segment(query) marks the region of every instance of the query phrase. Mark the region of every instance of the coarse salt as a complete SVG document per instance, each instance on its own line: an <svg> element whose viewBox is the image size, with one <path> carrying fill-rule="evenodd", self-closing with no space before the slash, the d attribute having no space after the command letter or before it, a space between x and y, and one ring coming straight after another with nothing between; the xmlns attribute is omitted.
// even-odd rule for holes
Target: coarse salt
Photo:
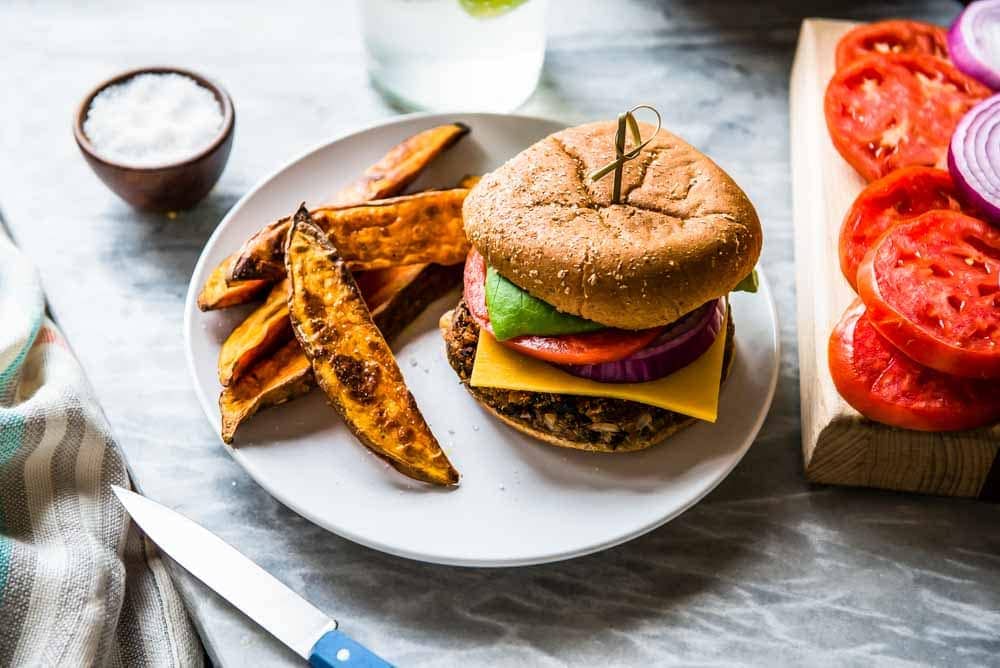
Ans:
<svg viewBox="0 0 1000 668"><path fill-rule="evenodd" d="M147 73L134 76L119 84L109 86L96 95L89 106L83 130L97 154L108 160L133 166L145 167L170 164L189 158L209 146L218 135L224 121L221 105L210 90L200 85L190 77L174 73Z"/></svg>

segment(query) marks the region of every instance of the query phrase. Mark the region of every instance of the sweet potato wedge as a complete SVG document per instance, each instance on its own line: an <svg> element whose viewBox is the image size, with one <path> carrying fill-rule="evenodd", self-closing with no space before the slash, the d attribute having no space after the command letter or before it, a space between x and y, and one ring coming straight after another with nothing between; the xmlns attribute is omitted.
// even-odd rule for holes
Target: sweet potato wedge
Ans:
<svg viewBox="0 0 1000 668"><path fill-rule="evenodd" d="M366 303L375 305L371 311L372 319L386 341L390 343L433 302L442 297L461 282L463 265L442 265L430 264L392 268L359 273L358 278ZM364 283L373 276L389 277L377 291Z"/></svg>
<svg viewBox="0 0 1000 668"><path fill-rule="evenodd" d="M205 311L225 308L253 301L265 292L272 283L268 280L254 280L229 283L227 279L232 269L232 265L236 255L234 254L222 261L210 274L199 295L197 303L200 310Z"/></svg>
<svg viewBox="0 0 1000 668"><path fill-rule="evenodd" d="M254 362L292 338L291 324L288 317L287 296L289 287L287 279L274 285L264 303L260 306L235 328L220 348L218 363L219 384L226 386L243 374Z"/></svg>
<svg viewBox="0 0 1000 668"><path fill-rule="evenodd" d="M401 193L411 183L436 156L452 146L469 132L469 126L457 122L431 128L412 136L393 148L382 158L366 170L361 178L345 188L328 204L332 207L350 205L360 202L390 197Z"/></svg>
<svg viewBox="0 0 1000 668"><path fill-rule="evenodd" d="M290 282L289 307L293 330L311 364L317 382L348 427L362 443L408 477L434 484L449 485L457 483L459 476L431 432L407 387L390 348L376 326L345 261L323 231L313 224L308 211L303 206L295 215L288 237L285 261Z"/></svg>
<svg viewBox="0 0 1000 668"><path fill-rule="evenodd" d="M237 429L259 411L291 400L310 391L316 385L309 364L296 339L292 336L291 340L275 353L266 355L249 367L247 371L225 388L220 397L220 410L222 417L221 435L225 443L232 443ZM371 308L372 318L385 339L390 342L432 302L443 296L461 281L462 266L418 265L363 272L357 274L357 281L366 302ZM284 298L285 315L287 319L287 298Z"/></svg>
<svg viewBox="0 0 1000 668"><path fill-rule="evenodd" d="M390 340L425 308L428 303L457 282L460 271L458 264L447 268L436 265L419 264L360 272L354 276L365 301L372 311L376 324L386 339ZM220 349L218 365L219 382L225 387L237 380L257 361L294 337L288 314L287 296L288 284L286 279L274 286L265 301L233 330Z"/></svg>
<svg viewBox="0 0 1000 668"><path fill-rule="evenodd" d="M221 436L224 443L232 443L237 428L262 408L278 405L308 393L314 386L313 374L309 362L297 340L293 338L273 354L262 359L255 364L237 381L224 388L220 398Z"/></svg>
<svg viewBox="0 0 1000 668"><path fill-rule="evenodd" d="M439 154L452 146L469 132L469 127L461 123L452 123L428 129L409 138L394 147L376 163L370 166L358 180L341 189L323 208L337 208L354 206L375 200L393 197L402 193ZM283 273L281 254L291 219L286 217L271 223L254 234L237 254L240 259L231 265L225 279L230 282L240 282L246 280L260 280L269 276L273 280ZM260 271L261 275L253 279L241 278L256 273L255 265L251 257L256 253L263 253L257 260L263 262L272 256L277 260Z"/></svg>
<svg viewBox="0 0 1000 668"><path fill-rule="evenodd" d="M322 208L311 212L311 221L329 237L351 270L365 270L422 263L455 264L463 261L469 248L462 225L462 204L469 189L458 188L448 190L432 191L368 202L362 205L340 208ZM287 229L286 221L278 221L258 233L245 243L234 263L231 276L239 280L269 279L274 280L284 276L283 250Z"/></svg>

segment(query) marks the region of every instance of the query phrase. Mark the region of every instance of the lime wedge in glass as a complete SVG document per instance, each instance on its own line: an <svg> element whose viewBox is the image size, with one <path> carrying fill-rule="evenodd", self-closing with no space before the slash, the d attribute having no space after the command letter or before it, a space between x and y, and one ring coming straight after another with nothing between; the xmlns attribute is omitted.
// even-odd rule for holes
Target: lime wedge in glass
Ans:
<svg viewBox="0 0 1000 668"><path fill-rule="evenodd" d="M481 19L497 17L510 11L516 8L528 0L458 0L460 5L470 16Z"/></svg>

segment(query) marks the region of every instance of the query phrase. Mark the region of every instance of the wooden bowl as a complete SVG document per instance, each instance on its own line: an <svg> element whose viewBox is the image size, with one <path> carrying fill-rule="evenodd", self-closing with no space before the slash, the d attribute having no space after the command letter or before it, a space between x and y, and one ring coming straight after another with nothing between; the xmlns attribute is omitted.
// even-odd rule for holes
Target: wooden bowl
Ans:
<svg viewBox="0 0 1000 668"><path fill-rule="evenodd" d="M230 153L234 136L235 114L231 98L221 86L195 72L173 67L148 67L123 72L99 84L83 100L75 116L74 133L77 144L91 168L112 191L139 210L166 211L190 208L200 201L213 187L222 173ZM83 131L83 125L92 101L97 94L109 86L120 83L136 75L145 73L176 73L189 77L213 93L222 108L224 119L218 135L204 150L180 161L155 166L135 166L116 162L98 154Z"/></svg>

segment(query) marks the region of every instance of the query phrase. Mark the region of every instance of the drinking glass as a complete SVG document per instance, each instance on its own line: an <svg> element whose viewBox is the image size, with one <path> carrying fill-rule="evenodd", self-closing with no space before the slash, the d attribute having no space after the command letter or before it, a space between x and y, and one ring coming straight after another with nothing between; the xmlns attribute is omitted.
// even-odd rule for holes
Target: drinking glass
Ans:
<svg viewBox="0 0 1000 668"><path fill-rule="evenodd" d="M372 83L396 105L409 110L512 111L525 102L535 89L541 72L545 48L545 21L549 0L357 0L362 21L368 71Z"/></svg>

